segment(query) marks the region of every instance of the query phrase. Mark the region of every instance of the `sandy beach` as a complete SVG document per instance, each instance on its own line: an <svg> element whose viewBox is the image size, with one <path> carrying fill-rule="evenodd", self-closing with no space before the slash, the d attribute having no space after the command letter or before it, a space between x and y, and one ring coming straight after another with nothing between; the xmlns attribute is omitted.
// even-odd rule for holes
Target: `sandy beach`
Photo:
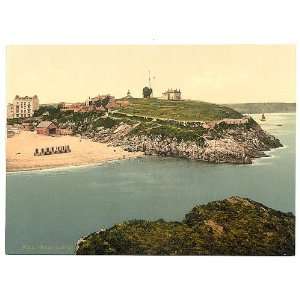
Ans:
<svg viewBox="0 0 300 300"><path fill-rule="evenodd" d="M6 168L7 172L30 170L48 169L52 168L74 166L91 165L100 164L108 161L138 157L144 154L140 152L131 153L125 151L119 147L110 147L106 144L94 142L93 141L72 136L58 136L54 137L36 134L35 132L21 131L21 133L7 139L6 150ZM40 156L35 156L33 155L36 148L49 147L64 146L69 145L71 149L71 153L65 153Z"/></svg>

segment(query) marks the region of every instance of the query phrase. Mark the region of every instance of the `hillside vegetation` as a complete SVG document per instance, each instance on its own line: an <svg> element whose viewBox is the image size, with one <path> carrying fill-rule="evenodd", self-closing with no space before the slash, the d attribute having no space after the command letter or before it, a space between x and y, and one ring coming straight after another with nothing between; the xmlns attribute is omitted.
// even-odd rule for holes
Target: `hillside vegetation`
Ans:
<svg viewBox="0 0 300 300"><path fill-rule="evenodd" d="M293 214L276 211L250 199L234 196L221 201L216 201L194 207L185 217L182 222L167 222L163 220L152 221L134 220L115 225L109 229L93 233L81 239L77 243L76 254L123 255L295 255L295 218Z"/></svg>
<svg viewBox="0 0 300 300"><path fill-rule="evenodd" d="M220 120L226 118L241 118L241 114L233 109L227 107L206 102L186 100L184 101L179 101L163 100L155 98L149 99L139 99L135 98L129 100L129 106L123 108L118 111L129 114L140 116L147 116L156 118L169 119L179 120L184 121L207 121Z"/></svg>

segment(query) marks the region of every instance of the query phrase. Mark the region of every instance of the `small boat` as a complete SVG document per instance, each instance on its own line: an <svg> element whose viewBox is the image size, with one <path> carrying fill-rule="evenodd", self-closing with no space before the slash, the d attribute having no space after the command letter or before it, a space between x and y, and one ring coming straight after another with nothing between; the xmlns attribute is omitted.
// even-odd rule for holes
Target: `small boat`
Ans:
<svg viewBox="0 0 300 300"><path fill-rule="evenodd" d="M260 121L266 121L266 116L265 118L264 112L261 117Z"/></svg>

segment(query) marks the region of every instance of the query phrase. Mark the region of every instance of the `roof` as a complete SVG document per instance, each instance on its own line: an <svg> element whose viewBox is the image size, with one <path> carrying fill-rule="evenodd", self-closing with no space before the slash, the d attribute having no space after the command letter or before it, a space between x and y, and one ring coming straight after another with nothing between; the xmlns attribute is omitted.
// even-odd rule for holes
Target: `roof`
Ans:
<svg viewBox="0 0 300 300"><path fill-rule="evenodd" d="M49 121L42 121L42 122L38 124L37 128L48 128L51 124L55 124L53 122Z"/></svg>
<svg viewBox="0 0 300 300"><path fill-rule="evenodd" d="M180 88L179 90L175 89L168 89L167 91L163 92L163 94L174 93L181 93Z"/></svg>

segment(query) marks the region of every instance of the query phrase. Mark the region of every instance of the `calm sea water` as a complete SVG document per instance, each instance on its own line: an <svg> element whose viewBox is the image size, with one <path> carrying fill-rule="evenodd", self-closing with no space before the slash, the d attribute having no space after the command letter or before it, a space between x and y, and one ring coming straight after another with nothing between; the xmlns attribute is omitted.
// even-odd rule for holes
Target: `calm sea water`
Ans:
<svg viewBox="0 0 300 300"><path fill-rule="evenodd" d="M7 175L6 251L10 254L73 254L75 243L81 236L129 219L149 219L182 220L185 214L195 205L222 199L231 195L239 195L248 197L275 209L287 212L295 210L295 114L269 114L262 126L281 140L285 147L270 152L271 157L259 159L252 165L217 165L180 159L149 157L111 163L100 166L59 170L16 173ZM257 121L260 116L254 115Z"/></svg>

